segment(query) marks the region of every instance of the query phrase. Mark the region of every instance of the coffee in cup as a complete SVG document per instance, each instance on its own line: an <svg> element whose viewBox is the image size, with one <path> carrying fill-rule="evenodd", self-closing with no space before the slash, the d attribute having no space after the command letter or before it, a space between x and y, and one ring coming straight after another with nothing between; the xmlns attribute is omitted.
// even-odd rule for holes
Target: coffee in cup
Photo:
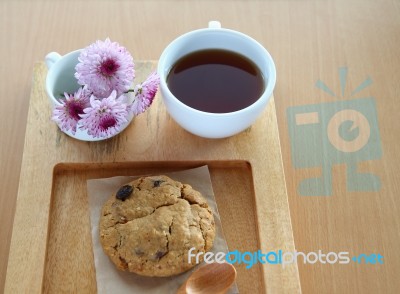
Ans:
<svg viewBox="0 0 400 294"><path fill-rule="evenodd" d="M175 97L188 106L201 111L213 113L227 113L241 110L251 105L259 99L264 89L264 78L259 68L251 60L244 56L233 51L218 49L207 49L192 52L179 59L172 67L167 77L167 84L171 92Z"/></svg>

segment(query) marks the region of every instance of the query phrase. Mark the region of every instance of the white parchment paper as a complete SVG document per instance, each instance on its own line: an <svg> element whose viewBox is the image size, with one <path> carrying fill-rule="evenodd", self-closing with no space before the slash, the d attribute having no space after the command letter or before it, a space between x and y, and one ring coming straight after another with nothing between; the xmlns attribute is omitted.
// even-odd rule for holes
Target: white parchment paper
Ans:
<svg viewBox="0 0 400 294"><path fill-rule="evenodd" d="M197 269L199 265L195 267L191 270L182 274L166 278L152 277L144 277L132 273L119 271L105 254L102 249L99 237L99 224L101 209L106 200L122 186L138 177L120 177L87 180L90 214L92 239L95 265L96 271L97 289L100 294L116 293L120 294L131 293L152 293L162 294L175 293L193 271ZM207 165L199 168L164 174L171 178L180 182L189 184L195 189L201 192L206 199L213 212L216 226L216 235L212 251L215 252L223 252L227 253L228 249L224 235L212 187L209 171ZM239 293L235 282L228 293Z"/></svg>

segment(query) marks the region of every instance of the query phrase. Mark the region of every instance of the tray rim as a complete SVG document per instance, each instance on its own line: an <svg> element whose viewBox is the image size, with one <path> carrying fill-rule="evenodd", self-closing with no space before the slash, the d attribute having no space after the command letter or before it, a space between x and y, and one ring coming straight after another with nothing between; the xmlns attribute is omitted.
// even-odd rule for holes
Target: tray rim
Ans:
<svg viewBox="0 0 400 294"><path fill-rule="evenodd" d="M146 161L140 160L137 161L133 160L126 161L104 162L73 162L63 161L56 163L53 167L53 173L55 174L61 171L64 171L87 169L91 170L92 169L104 168L105 169L113 168L114 165L118 165L122 167L122 169L127 169L132 168L131 164L137 165L141 167L145 166L150 168L157 167L161 164L170 164L178 167L179 168L190 168L199 167L203 165L208 165L213 167L211 168L223 168L227 167L226 163L231 167L243 167L248 168L253 175L253 170L252 165L250 160L242 159L223 159L219 160L215 159L208 160L207 158L203 160L150 160Z"/></svg>

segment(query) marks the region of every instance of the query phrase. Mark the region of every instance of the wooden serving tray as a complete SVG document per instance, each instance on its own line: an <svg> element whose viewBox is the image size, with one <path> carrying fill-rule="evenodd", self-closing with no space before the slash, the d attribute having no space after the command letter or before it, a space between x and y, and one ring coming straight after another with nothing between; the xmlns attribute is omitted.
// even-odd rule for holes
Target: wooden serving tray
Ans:
<svg viewBox="0 0 400 294"><path fill-rule="evenodd" d="M231 138L215 140L200 138L185 131L176 124L167 113L159 95L150 110L136 118L121 134L109 140L97 142L82 142L69 137L60 131L50 120L51 113L49 102L44 89L47 70L43 63L37 63L34 68L33 85L28 116L24 150L5 288L5 293L96 293L96 284L91 237L86 183L87 179L124 175L157 174L196 167L207 164L210 170L211 179L229 249L243 251L295 251L282 164L274 101L272 100L260 119L249 129ZM238 272L237 284L241 293L290 292L301 292L297 264L283 268L279 265L258 264L247 270L244 264L234 264ZM141 81L157 64L153 61L136 62L137 81Z"/></svg>

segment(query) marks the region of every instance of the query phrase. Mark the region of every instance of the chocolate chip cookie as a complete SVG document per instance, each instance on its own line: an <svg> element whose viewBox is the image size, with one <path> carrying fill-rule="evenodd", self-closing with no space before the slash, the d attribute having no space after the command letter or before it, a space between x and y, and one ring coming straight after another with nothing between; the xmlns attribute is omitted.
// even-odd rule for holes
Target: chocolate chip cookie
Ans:
<svg viewBox="0 0 400 294"><path fill-rule="evenodd" d="M199 192L195 190L189 185L175 181L166 176L152 176L139 178L121 187L103 206L100 219L100 240L104 251L110 258L118 269L133 272L140 275L147 276L164 277L178 274L188 270L197 264L195 260L188 261L188 250L194 247L191 253L195 254L199 252L205 253L211 249L215 235L215 226L212 212L206 201Z"/></svg>

